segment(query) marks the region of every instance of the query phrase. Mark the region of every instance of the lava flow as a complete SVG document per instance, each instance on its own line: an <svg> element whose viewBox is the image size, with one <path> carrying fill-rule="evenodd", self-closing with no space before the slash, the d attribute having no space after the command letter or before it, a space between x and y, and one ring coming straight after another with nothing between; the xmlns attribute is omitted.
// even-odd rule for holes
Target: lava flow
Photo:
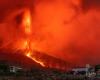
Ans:
<svg viewBox="0 0 100 80"><path fill-rule="evenodd" d="M30 42L29 37L31 33L31 16L30 11L27 10L24 15L23 22L25 34L27 35L27 37L25 41L25 56L26 56L34 61L44 67L45 67L44 63L43 62L38 60L32 55L33 53L33 52L30 47L30 43L29 45Z"/></svg>
<svg viewBox="0 0 100 80"><path fill-rule="evenodd" d="M27 53L27 57L28 57L35 61L35 62L40 64L41 66L45 67L45 65L42 61L38 61L35 57L32 56L32 52L30 51L28 52Z"/></svg>
<svg viewBox="0 0 100 80"><path fill-rule="evenodd" d="M26 47L25 54L26 56L34 61L44 67L45 67L45 64L41 61L37 60L32 54L33 54L33 52L30 48L29 46L30 46L26 40Z"/></svg>

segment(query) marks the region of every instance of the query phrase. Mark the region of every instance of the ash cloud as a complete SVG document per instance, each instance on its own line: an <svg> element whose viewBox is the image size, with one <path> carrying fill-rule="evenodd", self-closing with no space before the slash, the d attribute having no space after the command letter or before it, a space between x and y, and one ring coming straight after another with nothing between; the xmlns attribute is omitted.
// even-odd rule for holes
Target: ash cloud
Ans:
<svg viewBox="0 0 100 80"><path fill-rule="evenodd" d="M21 42L22 42L25 36L25 35L21 29L21 25L22 17L24 9L30 8L30 6L34 3L30 2L33 0L28 1L26 0L0 0L0 49L7 48L7 47L10 48L8 47L12 48L10 47L14 48L13 47L16 43L19 44L20 44L19 40L21 40Z"/></svg>
<svg viewBox="0 0 100 80"><path fill-rule="evenodd" d="M45 2L40 1L43 3L38 3L38 7L36 3L35 8L33 15L33 26L32 30L33 30L32 38L33 46L31 47L34 47L34 38L38 38L36 40L37 48L35 49L39 49L42 50L46 53L53 56L58 57L68 62L68 61L72 63L73 64L80 64L80 65L88 63L94 64L99 63L100 59L100 18L100 14L99 10L100 8L99 3L100 5L100 0L80 0L80 1L79 5L73 5L69 3L68 3L64 7L62 2L58 4L56 2L51 4L51 2L47 4L46 4L45 0L42 0ZM3 42L6 43L10 40L10 43L11 41L13 45L17 41L13 41L16 39L20 42L22 41L23 43L23 36L26 36L22 33L20 33L20 28L16 27L15 26L12 21L11 23L0 23L0 44L1 46ZM6 17L10 15L9 14L15 10L15 11L20 8L28 7L32 7L29 5L32 3L26 3L29 1L27 0L26 1L24 5L22 0L8 0L6 3L5 0L0 1L0 16L0 22L5 21ZM70 2L72 0L65 0ZM18 23L19 23L20 20L17 19ZM82 11L86 12L86 14L83 13ZM7 17L10 19L11 19L11 17ZM80 8L81 8L83 10L81 11ZM10 1L12 2L10 3L9 1ZM74 14L75 16L75 17L73 16ZM41 40L38 39L42 38L41 39ZM47 49L48 53L46 51ZM58 1L60 0L55 0ZM71 6L73 7L68 7Z"/></svg>
<svg viewBox="0 0 100 80"><path fill-rule="evenodd" d="M81 4L80 4L82 9L84 10L82 11L87 11L92 8L100 9L100 0L81 0Z"/></svg>
<svg viewBox="0 0 100 80"><path fill-rule="evenodd" d="M31 8L33 5L33 0L27 0L29 1L25 0L0 0L0 15L3 15L1 16L0 17L0 21L1 23L3 19L14 11L17 10L27 8Z"/></svg>

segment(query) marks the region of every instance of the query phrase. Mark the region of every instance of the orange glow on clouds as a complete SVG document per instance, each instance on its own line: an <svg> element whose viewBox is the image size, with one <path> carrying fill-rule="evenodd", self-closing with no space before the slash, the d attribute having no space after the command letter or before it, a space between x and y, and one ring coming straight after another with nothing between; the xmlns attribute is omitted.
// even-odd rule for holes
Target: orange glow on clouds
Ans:
<svg viewBox="0 0 100 80"><path fill-rule="evenodd" d="M58 58L60 58L73 64L81 64L92 63L90 64L100 63L100 37L100 0L0 0L0 49L9 48L7 49L12 49L12 48L17 51L18 50L23 50L27 48L32 50L32 51L36 50L37 51L43 52ZM24 9L26 9L23 15L23 19L20 17L19 16L17 21L16 16L20 14L23 10Z"/></svg>

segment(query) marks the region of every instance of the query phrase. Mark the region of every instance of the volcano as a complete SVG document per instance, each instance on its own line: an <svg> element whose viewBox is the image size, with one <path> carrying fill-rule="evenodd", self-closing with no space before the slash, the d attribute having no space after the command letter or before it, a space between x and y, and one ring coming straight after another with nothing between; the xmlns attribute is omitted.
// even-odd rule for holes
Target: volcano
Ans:
<svg viewBox="0 0 100 80"><path fill-rule="evenodd" d="M85 66L87 64L93 65L100 64L100 48L99 50L100 44L100 8L99 3L100 5L100 0L0 0L0 50L0 59L8 61L8 63L12 62L13 63L20 63L20 65L29 66L37 64L43 67L58 68L67 68L73 66L71 65L72 63L74 67L77 65L81 66Z"/></svg>
<svg viewBox="0 0 100 80"><path fill-rule="evenodd" d="M3 61L7 63L7 64L11 64L15 65L20 66L27 69L34 67L42 68L44 66L40 66L42 65L40 64L28 57L24 55L23 56L23 51L20 51L20 50L16 52L9 51L5 50L0 50L0 61L2 62ZM41 52L35 51L34 51L32 56L34 56L37 61L42 60L40 61L44 63L46 68L53 68L61 70L65 70L69 68L70 67L70 63L64 61L60 59L54 57Z"/></svg>

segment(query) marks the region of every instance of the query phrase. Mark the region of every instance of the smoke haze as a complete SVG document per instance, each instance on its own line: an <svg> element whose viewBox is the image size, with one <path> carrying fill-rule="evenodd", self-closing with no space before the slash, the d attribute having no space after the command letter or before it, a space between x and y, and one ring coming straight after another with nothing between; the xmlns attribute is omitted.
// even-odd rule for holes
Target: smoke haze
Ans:
<svg viewBox="0 0 100 80"><path fill-rule="evenodd" d="M88 63L93 64L99 63L100 57L100 11L100 0L77 0L76 2L73 0L36 0L32 1L20 0L10 0L11 2L3 0L1 1L0 2L0 48L7 48L11 49L12 48L16 50L24 48L23 47L24 41L26 38L26 36L23 30L24 29L21 24L21 14L23 14L24 10L24 9L28 9L31 11L32 21L32 32L30 36L29 35L30 44L31 48L38 51L47 53L48 54L62 59L73 64L78 64L83 65ZM20 17L16 19L16 16Z"/></svg>

